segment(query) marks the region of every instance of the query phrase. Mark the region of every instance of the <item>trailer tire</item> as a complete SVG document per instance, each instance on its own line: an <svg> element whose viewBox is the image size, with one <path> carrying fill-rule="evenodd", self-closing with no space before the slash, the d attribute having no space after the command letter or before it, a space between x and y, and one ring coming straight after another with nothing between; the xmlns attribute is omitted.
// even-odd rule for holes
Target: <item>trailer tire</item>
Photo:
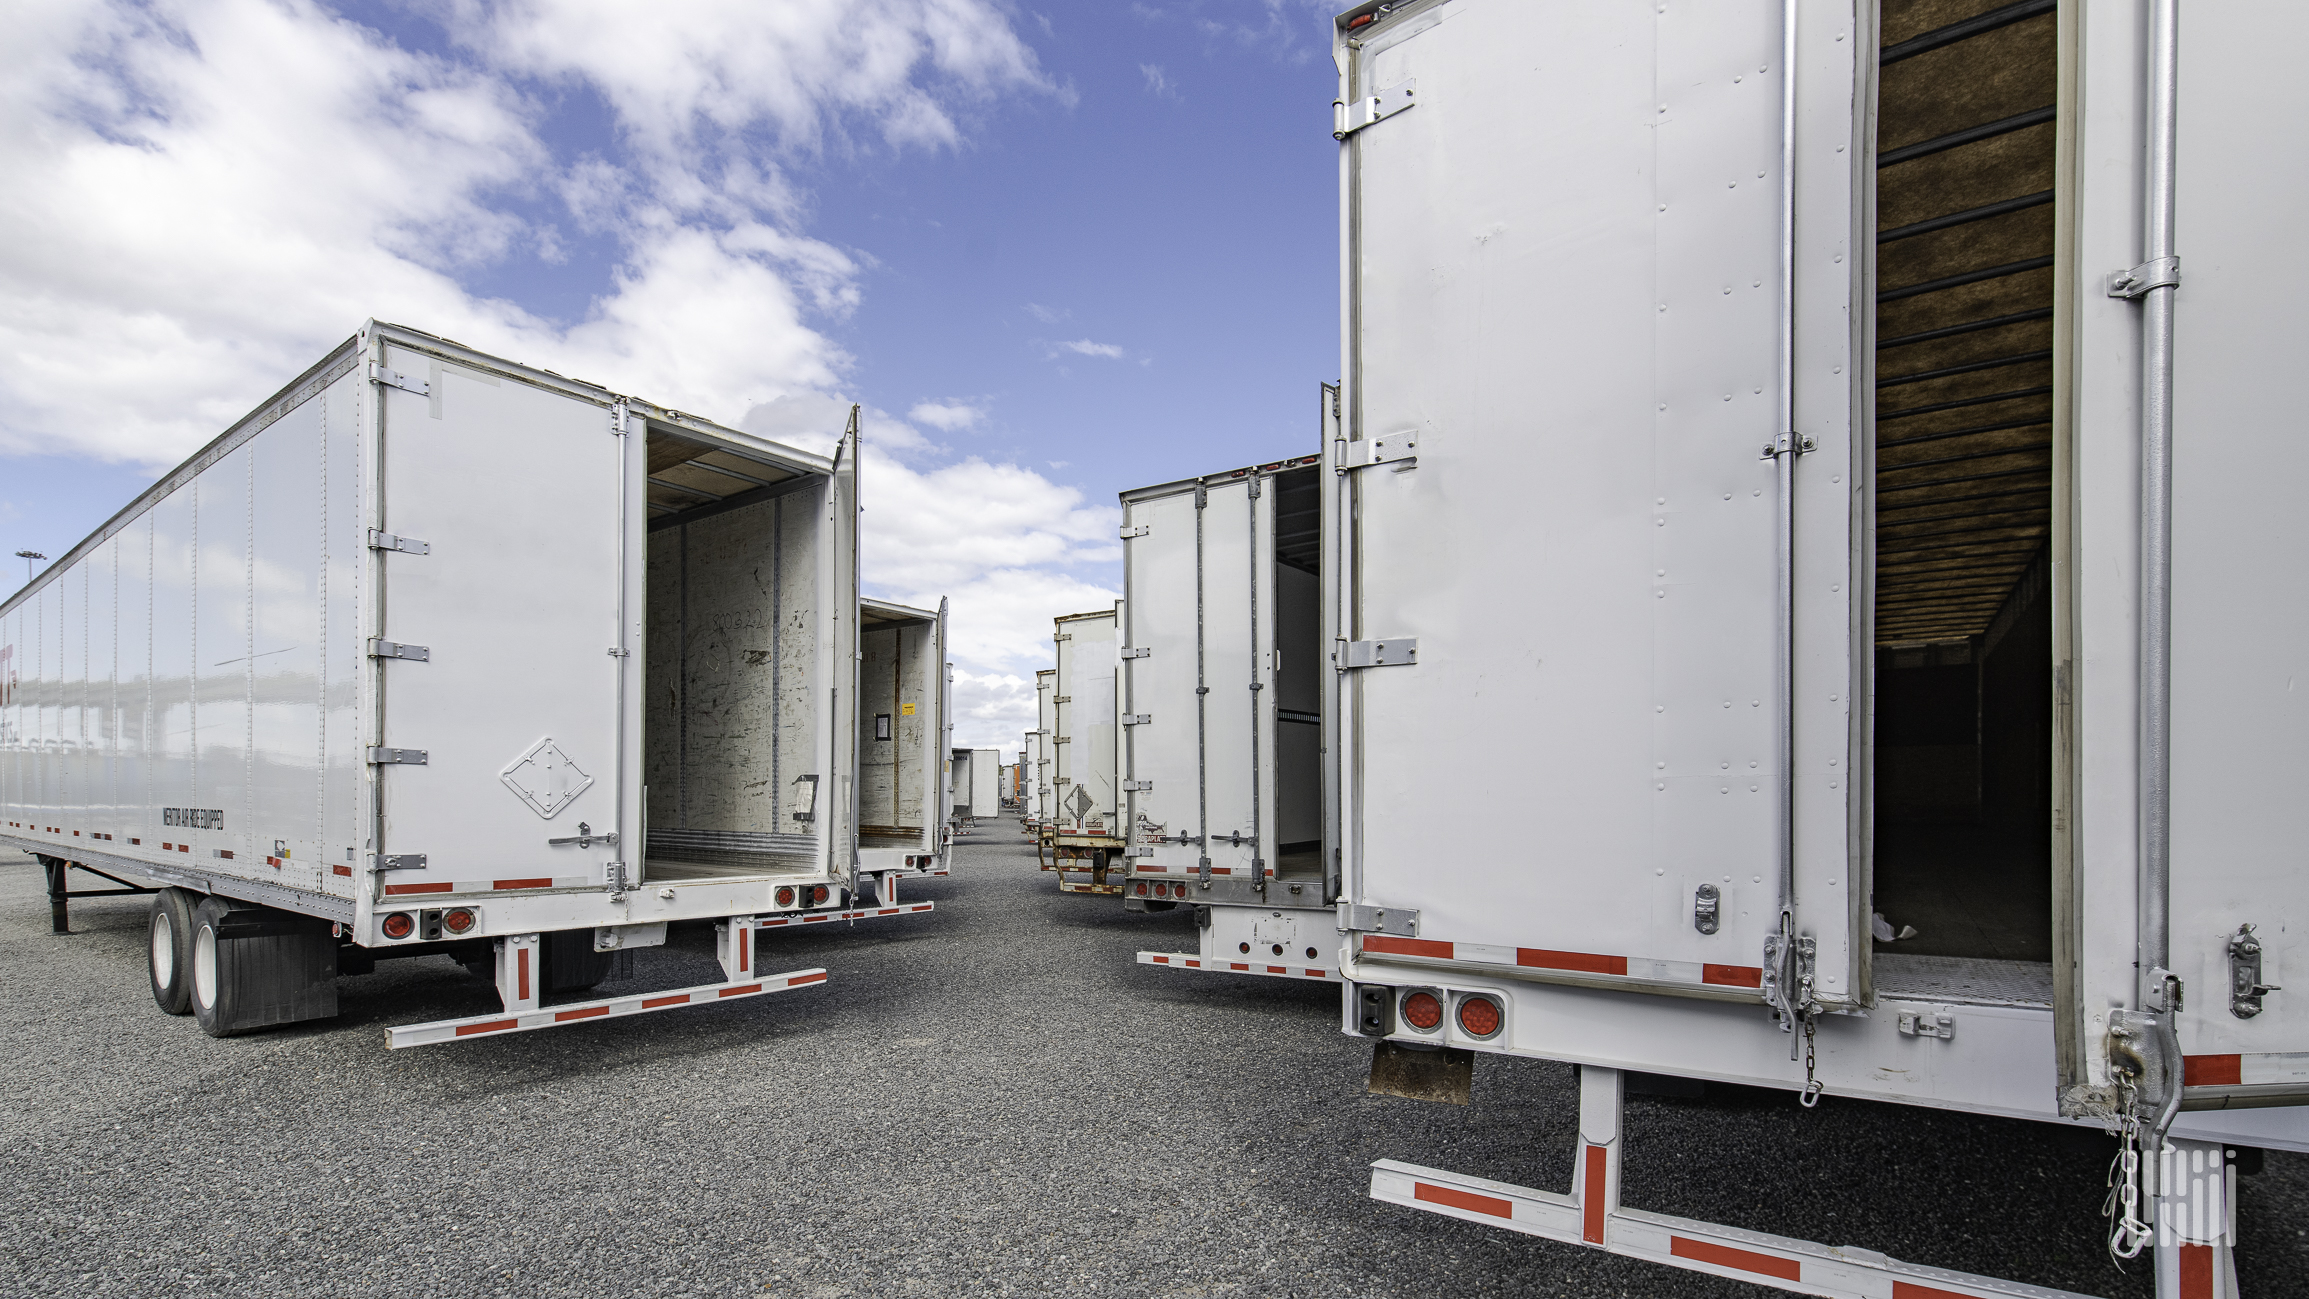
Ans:
<svg viewBox="0 0 2309 1299"><path fill-rule="evenodd" d="M232 1036L236 1030L228 1027L229 1019L221 1004L224 991L223 953L217 931L221 919L228 911L228 906L212 895L194 909L189 941L186 984L192 1013L203 1031L213 1037Z"/></svg>
<svg viewBox="0 0 2309 1299"><path fill-rule="evenodd" d="M168 1015L184 1015L191 1012L189 977L194 905L190 893L180 888L170 887L159 890L154 896L148 923L148 972L155 1003Z"/></svg>

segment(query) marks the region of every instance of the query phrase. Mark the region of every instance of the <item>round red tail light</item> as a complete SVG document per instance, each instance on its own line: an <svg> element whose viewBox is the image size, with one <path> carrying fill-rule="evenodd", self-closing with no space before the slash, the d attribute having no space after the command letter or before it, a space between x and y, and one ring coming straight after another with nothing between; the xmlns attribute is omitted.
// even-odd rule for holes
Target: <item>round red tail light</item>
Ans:
<svg viewBox="0 0 2309 1299"><path fill-rule="evenodd" d="M1140 896L1146 896L1149 892L1149 888L1146 882L1141 881L1136 884L1136 893Z"/></svg>
<svg viewBox="0 0 2309 1299"><path fill-rule="evenodd" d="M778 906L789 906L793 904L795 897L795 891L790 885L776 889L775 899Z"/></svg>
<svg viewBox="0 0 2309 1299"><path fill-rule="evenodd" d="M1243 954L1248 954L1250 950L1250 946L1248 942L1241 942L1239 945L1239 951Z"/></svg>
<svg viewBox="0 0 2309 1299"><path fill-rule="evenodd" d="M475 925L476 915L471 909L457 908L445 912L443 916L443 924L449 933L461 935L468 932Z"/></svg>
<svg viewBox="0 0 2309 1299"><path fill-rule="evenodd" d="M1462 1000L1458 1009L1459 1026L1472 1036L1487 1038L1496 1034L1501 1027L1502 1017L1499 1005L1485 997L1471 996Z"/></svg>
<svg viewBox="0 0 2309 1299"><path fill-rule="evenodd" d="M414 931L415 925L413 917L405 912L396 912L386 915L381 924L381 930L385 937L396 940L408 938Z"/></svg>
<svg viewBox="0 0 2309 1299"><path fill-rule="evenodd" d="M829 899L830 893L829 887L825 885L819 885L812 888L811 893L811 902L816 903L824 903Z"/></svg>
<svg viewBox="0 0 2309 1299"><path fill-rule="evenodd" d="M1424 1031L1431 1030L1438 1026L1442 1017L1442 1005L1432 993L1421 991L1411 994L1402 1001L1402 1014L1405 1021L1415 1028Z"/></svg>

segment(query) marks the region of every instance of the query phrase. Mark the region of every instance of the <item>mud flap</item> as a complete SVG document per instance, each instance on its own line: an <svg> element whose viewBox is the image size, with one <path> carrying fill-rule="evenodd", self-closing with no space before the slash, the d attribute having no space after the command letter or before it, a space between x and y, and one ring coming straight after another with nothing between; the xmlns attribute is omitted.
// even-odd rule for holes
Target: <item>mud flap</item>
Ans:
<svg viewBox="0 0 2309 1299"><path fill-rule="evenodd" d="M1368 1084L1369 1093L1465 1106L1470 1105L1474 1051L1467 1049L1447 1047L1420 1049L1384 1039L1376 1043Z"/></svg>

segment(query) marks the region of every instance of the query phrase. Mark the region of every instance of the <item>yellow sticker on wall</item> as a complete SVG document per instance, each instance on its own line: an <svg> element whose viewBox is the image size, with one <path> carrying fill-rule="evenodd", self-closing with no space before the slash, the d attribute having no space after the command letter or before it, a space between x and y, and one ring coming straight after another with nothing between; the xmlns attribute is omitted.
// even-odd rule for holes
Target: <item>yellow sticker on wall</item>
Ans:
<svg viewBox="0 0 2309 1299"><path fill-rule="evenodd" d="M907 716L911 716L915 715L916 707L915 703L904 703L902 706L902 715Z"/></svg>

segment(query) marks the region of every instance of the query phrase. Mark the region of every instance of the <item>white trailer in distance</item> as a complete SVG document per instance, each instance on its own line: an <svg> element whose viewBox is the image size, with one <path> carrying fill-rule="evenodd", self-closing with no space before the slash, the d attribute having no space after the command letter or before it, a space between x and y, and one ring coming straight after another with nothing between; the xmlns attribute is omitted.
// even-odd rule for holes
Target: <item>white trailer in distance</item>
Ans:
<svg viewBox="0 0 2309 1299"><path fill-rule="evenodd" d="M1120 880L1108 880L1108 872L1125 847L1120 821L1118 756L1119 624L1123 612L1119 600L1113 608L1054 618L1056 665L1053 686L1054 808L1048 838L1053 854L1043 868L1058 873L1060 891L1121 894ZM1088 880L1069 879L1069 875L1088 875Z"/></svg>
<svg viewBox="0 0 2309 1299"><path fill-rule="evenodd" d="M1387 1041L1581 1065L1580 1145L1568 1194L1382 1160L1371 1194L1410 1207L1816 1296L2023 1296L2052 1291L1622 1205L1623 1070L2110 1129L2119 1135L2112 1248L2153 1252L2164 1299L2234 1295L2227 1144L2309 1149L2309 996L2276 988L2308 959L2309 722L2289 700L2309 631L2309 518L2295 498L2309 471L2290 359L2309 348L2291 280L2268 272L2309 174L2286 164L2309 94L2292 65L2309 13L2272 2L2178 8L2173 1L1538 5L1509 0L1364 4L1339 18L1344 429L1329 447L1324 562L1338 651L1334 720L1347 1031ZM1467 828L1461 851L1436 851L1435 824Z"/></svg>
<svg viewBox="0 0 2309 1299"><path fill-rule="evenodd" d="M1197 952L1140 952L1138 962L1173 969L1336 981L1335 884L1323 849L1322 696L1330 673L1321 623L1319 515L1325 488L1317 454L1122 493L1124 561L1122 800L1128 848L1123 883L1126 910L1170 910L1183 903L1196 908ZM1334 391L1324 388L1324 428Z"/></svg>
<svg viewBox="0 0 2309 1299"><path fill-rule="evenodd" d="M948 675L945 666L946 606L930 611L872 599L860 599L858 842L859 892L884 906L897 900L897 882L906 876L948 876L952 871L942 770L946 733Z"/></svg>
<svg viewBox="0 0 2309 1299"><path fill-rule="evenodd" d="M962 833L970 833L979 818L991 819L999 814L999 749L951 748L949 752L953 805L952 814Z"/></svg>
<svg viewBox="0 0 2309 1299"><path fill-rule="evenodd" d="M218 1036L336 1013L336 979L397 955L449 954L497 988L499 1013L389 1028L391 1047L450 1041L761 995L825 980L822 969L758 974L758 934L782 927L930 908L855 908L856 427L829 459L392 325L373 322L129 505L0 608L0 836L46 863L61 927L71 868L154 886L149 973L156 1002ZM685 920L715 923L725 982L564 1004L547 997L591 987Z"/></svg>

